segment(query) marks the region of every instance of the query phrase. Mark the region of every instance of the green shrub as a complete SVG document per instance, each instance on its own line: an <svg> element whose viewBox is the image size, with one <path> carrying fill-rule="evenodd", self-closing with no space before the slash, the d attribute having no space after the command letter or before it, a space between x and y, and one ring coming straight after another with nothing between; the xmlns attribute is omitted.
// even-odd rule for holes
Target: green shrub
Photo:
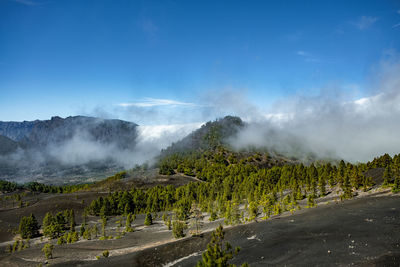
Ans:
<svg viewBox="0 0 400 267"><path fill-rule="evenodd" d="M187 226L184 222L178 221L174 221L172 225L172 231L175 238L181 238L185 236L185 234L184 230L188 229L187 228Z"/></svg>
<svg viewBox="0 0 400 267"><path fill-rule="evenodd" d="M54 247L53 244L49 243L47 243L47 245L46 243L42 249L43 253L44 252L46 259L52 258L53 256L53 251Z"/></svg>

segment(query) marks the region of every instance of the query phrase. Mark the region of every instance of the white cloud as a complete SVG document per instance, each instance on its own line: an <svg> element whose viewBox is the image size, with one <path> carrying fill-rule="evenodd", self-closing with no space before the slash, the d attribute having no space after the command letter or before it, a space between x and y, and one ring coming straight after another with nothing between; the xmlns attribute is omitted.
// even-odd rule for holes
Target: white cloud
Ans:
<svg viewBox="0 0 400 267"><path fill-rule="evenodd" d="M294 116L294 114L292 113L268 113L263 115L263 117L269 121L279 126L281 123L290 121Z"/></svg>
<svg viewBox="0 0 400 267"><path fill-rule="evenodd" d="M193 131L199 128L204 123L190 123L186 124L180 124L158 125L152 125L138 126L139 135L138 138L140 142L152 142L162 140L160 145L160 149L165 148L173 142L177 141L182 138L189 134Z"/></svg>
<svg viewBox="0 0 400 267"><path fill-rule="evenodd" d="M140 102L126 103L119 103L118 106L125 107L146 107L165 106L197 106L196 104L187 102L183 102L169 99L161 99L149 98L145 98L144 100Z"/></svg>
<svg viewBox="0 0 400 267"><path fill-rule="evenodd" d="M300 56L308 56L309 54L310 53L301 50L299 51L297 51L296 54Z"/></svg>
<svg viewBox="0 0 400 267"><path fill-rule="evenodd" d="M393 155L400 152L400 140L397 135L400 130L400 57L394 56L382 61L371 74L369 94L348 102L348 90L344 91L345 95L323 92L318 96L307 97L297 96L280 102L272 108L269 114L263 114L264 120L252 122L232 140L231 144L238 149L253 147L260 147L291 156L307 159L309 155L324 158L340 158L353 162L370 160L374 157L387 153Z"/></svg>
<svg viewBox="0 0 400 267"><path fill-rule="evenodd" d="M391 27L394 28L400 27L400 23L398 23L394 25Z"/></svg>
<svg viewBox="0 0 400 267"><path fill-rule="evenodd" d="M300 50L296 52L297 55L301 57L303 57L306 62L320 62L320 60L316 57L310 53L306 51Z"/></svg>
<svg viewBox="0 0 400 267"><path fill-rule="evenodd" d="M353 22L354 25L361 30L364 30L372 26L378 19L377 17L366 16L362 16L355 22Z"/></svg>

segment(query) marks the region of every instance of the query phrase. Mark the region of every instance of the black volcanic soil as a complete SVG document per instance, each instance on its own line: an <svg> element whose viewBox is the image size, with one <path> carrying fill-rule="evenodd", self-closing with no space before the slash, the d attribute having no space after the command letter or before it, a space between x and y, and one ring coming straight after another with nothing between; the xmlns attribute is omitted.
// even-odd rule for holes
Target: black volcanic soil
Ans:
<svg viewBox="0 0 400 267"><path fill-rule="evenodd" d="M241 246L241 251L231 263L239 265L246 261L252 266L346 266L350 265L365 266L400 266L400 196L391 196L368 197L341 202L337 204L322 205L318 207L301 211L294 215L225 229L226 233L226 240L234 246ZM210 238L210 234L206 234L201 238L190 238L121 256L90 262L78 262L86 266L161 266L205 249L206 245ZM201 257L200 253L167 266L194 266Z"/></svg>
<svg viewBox="0 0 400 267"><path fill-rule="evenodd" d="M390 194L388 189L381 190L377 188L368 192L358 192L356 199L337 203L338 198L335 187L326 197L318 199L318 207L309 209L303 208L292 215L288 212L268 220L231 227L225 227L226 239L234 246L240 246L242 249L232 262L238 265L247 261L252 266L346 266L350 265L365 266L400 266L400 194L394 195ZM134 223L135 231L119 238L121 230L118 226L119 216L110 218L107 228L107 235L113 236L113 240L81 240L75 244L56 245L53 252L54 258L49 261L52 266L164 266L195 266L210 239L210 231L224 220L204 224L202 237L192 237L176 240L160 219L161 213L154 221L154 226L144 227L144 215L138 215ZM17 227L21 216L26 216L33 212L40 223L48 210L54 212L74 207L78 226L80 224L82 209L93 199L101 195L108 194L107 185L103 188L95 188L93 192L79 192L71 194L50 194L28 195L23 198L32 203L29 207L6 209L3 205L0 209L0 243L0 266L35 266L46 261L41 249L47 241L46 237L42 242L39 238L32 239L30 248L10 254L5 253L5 247L14 236L6 230ZM196 178L175 175L170 177L158 175L154 170L139 174L142 178L131 177L120 181L113 186L128 188L139 183L144 187L151 186L155 183L170 184L177 186L191 181ZM98 217L89 216L88 221L89 225L100 224ZM97 259L105 249L110 251L110 257ZM304 207L306 200L299 204Z"/></svg>
<svg viewBox="0 0 400 267"><path fill-rule="evenodd" d="M67 209L74 209L77 223L81 223L82 212L89 203L100 196L104 196L108 193L88 192L76 192L78 193L66 194L51 194L43 193L34 195L30 194L22 199L25 201L29 201L31 203L29 206L20 208L15 207L11 208L4 208L4 205L0 210L0 242L11 240L14 236L10 231L10 229L17 229L21 218L24 216L29 216L31 213L34 214L39 223L41 223L46 213L49 212L55 213Z"/></svg>
<svg viewBox="0 0 400 267"><path fill-rule="evenodd" d="M3 201L0 204L0 242L8 241L12 239L14 235L11 230L17 229L21 218L24 216L29 216L32 212L40 224L48 211L54 213L68 209L74 209L77 223L79 225L82 219L82 215L84 208L94 200L101 196L106 196L109 191L126 190L133 187L144 188L149 188L158 185L166 186L171 185L177 187L193 181L200 181L196 178L179 174L168 176L158 174L158 168L144 171L136 171L129 173L129 177L117 181L113 181L109 184L94 186L88 191L84 191L68 194L31 193L26 191L27 195L22 197L22 201L31 203L26 207L19 208L17 202L13 200ZM13 195L11 194L0 194L4 199L6 195Z"/></svg>

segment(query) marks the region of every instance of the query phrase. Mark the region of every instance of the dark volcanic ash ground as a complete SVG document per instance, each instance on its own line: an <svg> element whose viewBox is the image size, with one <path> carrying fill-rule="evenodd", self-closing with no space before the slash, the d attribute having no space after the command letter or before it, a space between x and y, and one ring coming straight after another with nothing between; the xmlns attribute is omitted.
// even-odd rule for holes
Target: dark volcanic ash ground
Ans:
<svg viewBox="0 0 400 267"><path fill-rule="evenodd" d="M241 250L231 263L238 265L247 262L252 266L378 266L400 266L400 199L398 195L389 197L369 197L325 205L309 210L303 210L299 213L294 215L225 229L226 235L225 240L230 242L234 246L240 246ZM177 263L166 266L195 266L197 261L201 258L199 247L204 249L210 237L208 233L202 238L191 238L122 256L105 259L87 264L95 266L162 266L175 261ZM197 255L181 259L192 254Z"/></svg>

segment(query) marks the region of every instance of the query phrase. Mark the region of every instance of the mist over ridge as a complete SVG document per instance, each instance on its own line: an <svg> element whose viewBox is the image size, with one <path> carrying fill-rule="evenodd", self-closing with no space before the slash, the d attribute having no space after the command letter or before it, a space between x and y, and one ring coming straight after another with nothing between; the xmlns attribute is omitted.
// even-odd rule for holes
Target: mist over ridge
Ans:
<svg viewBox="0 0 400 267"><path fill-rule="evenodd" d="M267 114L259 112L255 114L240 114L246 118L248 123L244 130L240 131L230 142L235 149L242 149L249 146L258 147L263 147L301 158L308 153L322 159L338 158L353 162L370 160L377 156L385 153L396 154L400 152L400 140L398 136L400 129L400 63L398 55L394 55L383 61L372 71L369 95L352 101L346 99L347 95L337 88L332 88L312 97L297 96L278 102L271 108L272 112Z"/></svg>
<svg viewBox="0 0 400 267"><path fill-rule="evenodd" d="M334 160L341 159L352 162L365 162L385 153L396 154L400 152L400 140L397 133L400 129L400 58L395 54L384 60L371 72L369 94L360 98L352 99L339 87L330 87L313 96L295 96L284 99L272 105L267 111L248 101L245 93L227 89L216 92L207 92L197 105L189 106L195 110L188 116L194 121L211 121L231 115L241 118L244 122L243 127L224 137L231 148L237 150L250 149L261 149L306 161L310 159ZM56 175L68 175L69 171L83 175L93 168L98 172L126 169L145 163L154 163L161 150L186 137L198 129L203 123L167 123L163 125L151 125L152 114L159 114L156 120L162 120L162 112L153 107L142 107L150 116L143 119L150 121L148 126L122 120L79 116L64 118L54 117L50 120L25 122L0 122L0 131L4 150L0 158L3 178L12 177L42 177ZM12 175L13 166L24 171L17 175ZM106 116L110 118L122 118L119 112ZM136 108L123 112L136 112ZM50 164L52 171L47 171Z"/></svg>
<svg viewBox="0 0 400 267"><path fill-rule="evenodd" d="M162 148L191 132L199 124L181 125L147 126L139 126L134 123L121 120L79 116L65 118L53 117L49 120L24 122L0 122L0 140L1 144L0 165L0 177L8 179L17 180L21 182L36 179L42 179L61 178L65 177L66 181L71 178L104 176L123 169L129 169L144 163L153 164L155 158Z"/></svg>

